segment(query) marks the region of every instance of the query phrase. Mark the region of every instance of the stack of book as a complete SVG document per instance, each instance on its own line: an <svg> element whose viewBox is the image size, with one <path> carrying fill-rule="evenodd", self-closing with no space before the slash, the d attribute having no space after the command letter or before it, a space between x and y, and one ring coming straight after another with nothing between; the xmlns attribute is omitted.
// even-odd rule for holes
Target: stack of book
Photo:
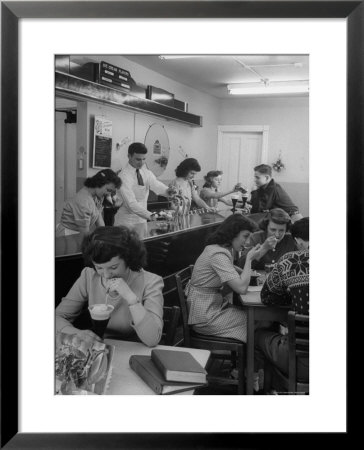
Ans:
<svg viewBox="0 0 364 450"><path fill-rule="evenodd" d="M101 84L116 88L121 88L130 91L131 87L131 79L130 72L126 70L110 64L102 60L99 67L99 76L97 81Z"/></svg>
<svg viewBox="0 0 364 450"><path fill-rule="evenodd" d="M137 355L131 355L129 362L130 366L150 388L160 395L167 394L172 394L195 389L206 384L206 371L189 352L173 350L152 349L151 356Z"/></svg>

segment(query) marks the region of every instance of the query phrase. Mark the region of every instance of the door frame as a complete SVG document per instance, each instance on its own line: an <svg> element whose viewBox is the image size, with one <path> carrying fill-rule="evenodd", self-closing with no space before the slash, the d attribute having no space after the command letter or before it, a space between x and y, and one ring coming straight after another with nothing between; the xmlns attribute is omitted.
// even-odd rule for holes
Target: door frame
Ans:
<svg viewBox="0 0 364 450"><path fill-rule="evenodd" d="M218 126L218 134L217 157L217 162L216 167L220 167L222 160L222 151L223 133L231 133L235 132L239 133L249 133L249 132L262 134L262 146L261 159L260 163L262 164L267 163L268 159L268 147L269 125L226 125L222 126Z"/></svg>

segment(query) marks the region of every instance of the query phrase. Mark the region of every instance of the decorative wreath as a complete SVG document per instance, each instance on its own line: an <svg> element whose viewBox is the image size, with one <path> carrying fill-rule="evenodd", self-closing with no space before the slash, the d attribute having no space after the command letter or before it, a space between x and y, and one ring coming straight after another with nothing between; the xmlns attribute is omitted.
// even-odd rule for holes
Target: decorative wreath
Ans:
<svg viewBox="0 0 364 450"><path fill-rule="evenodd" d="M281 156L280 154L278 158L272 165L272 167L275 171L280 172L283 168L284 170L285 166L282 161Z"/></svg>

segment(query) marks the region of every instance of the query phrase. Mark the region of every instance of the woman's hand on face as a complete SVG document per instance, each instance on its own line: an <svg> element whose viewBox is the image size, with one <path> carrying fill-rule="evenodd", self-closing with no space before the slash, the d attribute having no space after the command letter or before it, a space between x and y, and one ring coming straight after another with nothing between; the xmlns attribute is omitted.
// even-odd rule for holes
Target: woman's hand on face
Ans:
<svg viewBox="0 0 364 450"><path fill-rule="evenodd" d="M260 255L260 251L262 247L261 244L258 244L252 248L247 254L247 259L253 260L258 259Z"/></svg>
<svg viewBox="0 0 364 450"><path fill-rule="evenodd" d="M137 298L133 291L130 288L126 282L121 278L114 278L109 280L108 285L109 291L110 293L115 292L119 295L125 300L126 300L128 304L133 304L137 302Z"/></svg>
<svg viewBox="0 0 364 450"><path fill-rule="evenodd" d="M128 287L125 281L121 278L113 278L109 280L108 281L107 286L110 293L117 293L118 295L122 295L123 291L125 291L125 287L129 288Z"/></svg>
<svg viewBox="0 0 364 450"><path fill-rule="evenodd" d="M269 236L265 241L262 246L266 252L267 251L268 251L274 248L275 248L276 245L278 241L275 236Z"/></svg>

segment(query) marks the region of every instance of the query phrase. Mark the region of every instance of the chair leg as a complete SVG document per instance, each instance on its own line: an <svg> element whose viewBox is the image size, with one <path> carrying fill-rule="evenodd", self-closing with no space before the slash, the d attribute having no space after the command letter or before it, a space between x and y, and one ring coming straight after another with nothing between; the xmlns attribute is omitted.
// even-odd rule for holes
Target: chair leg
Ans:
<svg viewBox="0 0 364 450"><path fill-rule="evenodd" d="M272 375L271 371L270 364L266 361L264 365L264 393L267 394L270 392L272 384Z"/></svg>
<svg viewBox="0 0 364 450"><path fill-rule="evenodd" d="M244 371L245 365L244 356L244 352L241 348L237 353L237 359L238 379L238 395L244 395L245 393L245 382Z"/></svg>

